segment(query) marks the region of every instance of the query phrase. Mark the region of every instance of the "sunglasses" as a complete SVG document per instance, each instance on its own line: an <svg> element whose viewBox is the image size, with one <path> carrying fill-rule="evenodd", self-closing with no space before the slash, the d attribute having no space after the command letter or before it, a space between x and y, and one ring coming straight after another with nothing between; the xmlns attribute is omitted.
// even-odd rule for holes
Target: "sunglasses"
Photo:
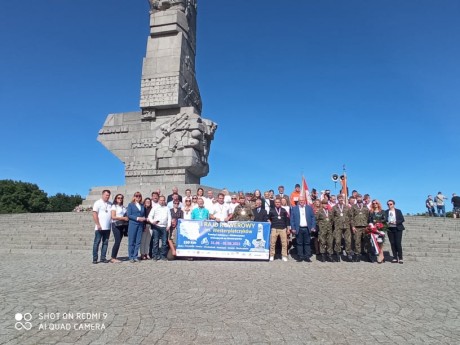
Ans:
<svg viewBox="0 0 460 345"><path fill-rule="evenodd" d="M386 205L391 206L393 205L393 203L389 203Z"/></svg>
<svg viewBox="0 0 460 345"><path fill-rule="evenodd" d="M138 197L143 197L140 195L135 195L133 196L137 198Z"/></svg>

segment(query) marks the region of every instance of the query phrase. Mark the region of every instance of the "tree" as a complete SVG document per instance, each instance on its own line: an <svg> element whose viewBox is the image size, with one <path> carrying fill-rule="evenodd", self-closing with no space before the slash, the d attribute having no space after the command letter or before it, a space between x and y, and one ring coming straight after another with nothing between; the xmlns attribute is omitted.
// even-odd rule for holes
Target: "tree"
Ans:
<svg viewBox="0 0 460 345"><path fill-rule="evenodd" d="M48 202L47 194L35 184L20 181L6 180L0 180L0 213L9 213L44 212L47 210Z"/></svg>
<svg viewBox="0 0 460 345"><path fill-rule="evenodd" d="M48 210L51 212L69 212L74 210L74 208L82 203L83 199L80 195L67 195L63 193L58 193L54 196L49 197L49 203Z"/></svg>

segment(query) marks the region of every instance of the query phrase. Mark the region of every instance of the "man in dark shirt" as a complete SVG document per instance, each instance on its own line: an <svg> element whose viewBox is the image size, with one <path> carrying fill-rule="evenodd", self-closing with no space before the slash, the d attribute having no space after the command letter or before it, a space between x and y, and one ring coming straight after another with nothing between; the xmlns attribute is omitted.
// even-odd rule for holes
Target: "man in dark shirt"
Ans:
<svg viewBox="0 0 460 345"><path fill-rule="evenodd" d="M267 222L268 220L268 215L266 210L262 206L262 201L260 198L255 201L256 207L252 210L254 215L254 221L257 222Z"/></svg>
<svg viewBox="0 0 460 345"><path fill-rule="evenodd" d="M275 207L270 209L268 216L269 221L271 224L270 249L270 261L274 260L276 240L279 236L281 240L282 250L282 261L288 261L287 254L287 236L290 230L290 225L288 213L285 209L281 207L281 199L277 198L274 203Z"/></svg>
<svg viewBox="0 0 460 345"><path fill-rule="evenodd" d="M168 195L167 198L166 202L168 203L172 201L173 199L173 195L176 194L178 195L178 198L181 203L182 203L182 196L178 194L178 189L175 185L172 189L172 194Z"/></svg>
<svg viewBox="0 0 460 345"><path fill-rule="evenodd" d="M458 214L459 212L460 214L460 196L457 196L454 192L452 195L451 202L453 205L453 217L456 218Z"/></svg>

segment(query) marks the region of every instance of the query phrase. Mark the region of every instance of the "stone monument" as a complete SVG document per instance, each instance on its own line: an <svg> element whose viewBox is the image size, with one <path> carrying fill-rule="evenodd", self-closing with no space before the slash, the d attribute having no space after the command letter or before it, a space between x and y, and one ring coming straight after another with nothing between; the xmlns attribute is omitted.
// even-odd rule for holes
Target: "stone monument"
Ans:
<svg viewBox="0 0 460 345"><path fill-rule="evenodd" d="M131 193L137 190L148 192L159 189L169 194L171 186L178 186L180 191L189 185L193 192L200 183L200 178L206 176L209 171L208 156L217 126L214 122L201 117L202 104L195 73L197 0L150 0L150 33L148 37L146 55L143 61L141 83L140 106L141 111L107 115L103 128L99 132L98 140L125 164L125 174L126 186L116 188L118 192ZM94 194L99 194L100 188L93 188Z"/></svg>

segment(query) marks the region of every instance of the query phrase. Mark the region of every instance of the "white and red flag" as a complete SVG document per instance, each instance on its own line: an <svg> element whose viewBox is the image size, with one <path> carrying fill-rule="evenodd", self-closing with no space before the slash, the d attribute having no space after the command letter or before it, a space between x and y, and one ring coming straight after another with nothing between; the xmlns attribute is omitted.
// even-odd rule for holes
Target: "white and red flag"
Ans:
<svg viewBox="0 0 460 345"><path fill-rule="evenodd" d="M304 176L302 176L301 192L300 195L304 197L306 201L307 204L312 204L312 202L309 190Z"/></svg>

